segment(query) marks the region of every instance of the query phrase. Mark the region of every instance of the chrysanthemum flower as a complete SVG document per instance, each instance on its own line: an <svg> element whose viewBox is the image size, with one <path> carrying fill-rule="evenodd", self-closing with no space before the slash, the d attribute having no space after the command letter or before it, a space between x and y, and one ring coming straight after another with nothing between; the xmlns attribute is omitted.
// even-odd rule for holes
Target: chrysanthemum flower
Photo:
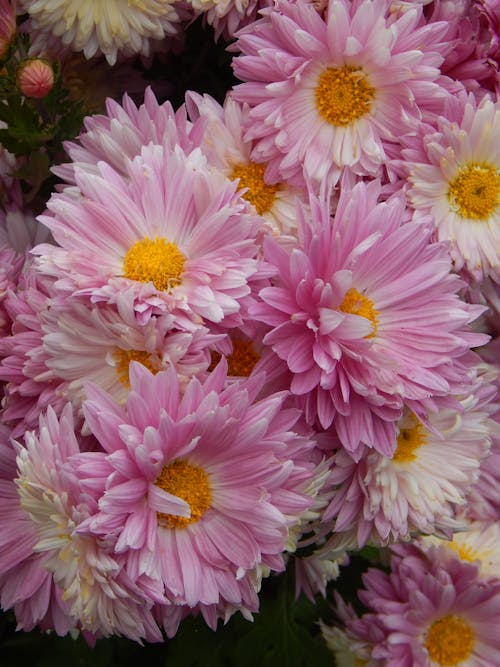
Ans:
<svg viewBox="0 0 500 667"><path fill-rule="evenodd" d="M214 27L214 34L216 41L222 34L226 40L231 40L239 28L250 23L256 19L259 7L266 6L270 3L266 0L188 0L188 4L194 11L196 15L202 15L208 24Z"/></svg>
<svg viewBox="0 0 500 667"><path fill-rule="evenodd" d="M421 412L423 404L431 397L458 393L469 380L466 370L456 361L472 345L479 345L487 340L483 335L469 333L465 327L479 312L476 307L465 304L456 296L462 282L449 272L450 264L445 246L430 243L430 226L400 223L404 216L404 204L399 197L378 205L379 184L375 181L366 186L362 183L342 192L334 221L330 219L328 208L313 198L311 220L299 209L300 246L288 253L271 239L266 239L264 246L266 259L279 270L275 285L260 291L261 302L250 313L273 328L263 339L286 364L291 375L291 392L299 398L310 423L317 418L324 429L333 422L343 445L355 456L361 456L360 442L386 456L391 456L395 447L395 421L400 417L404 400L415 411Z"/></svg>
<svg viewBox="0 0 500 667"><path fill-rule="evenodd" d="M438 132L420 137L421 146L415 150L403 151L410 185L408 197L418 216L431 214L434 219L437 239L450 241L450 250L457 270L466 269L478 280L489 275L500 282L500 104L485 98L477 107L471 95L464 104L459 104L449 118L441 117L438 121Z"/></svg>
<svg viewBox="0 0 500 667"><path fill-rule="evenodd" d="M223 360L204 383L192 378L181 397L177 377L172 368L153 376L143 365L132 363L130 374L131 391L125 406L121 407L97 387L87 387L88 401L83 405L87 422L106 453L92 452L83 455L79 473L83 485L102 490L97 511L81 528L114 541L116 553L126 558L128 575L133 579L145 574L154 579L171 603L190 606L218 604L222 600L236 606L245 604L247 578L256 567L265 566L278 571L284 568L281 554L285 547L289 529L312 501L302 490L313 472L313 466L304 462L304 453L313 447L313 442L292 430L300 412L281 408L286 396L283 392L255 402L255 397L263 383L263 377L255 377L241 384L232 384L225 389L226 367ZM289 488L289 479L301 479L294 488Z"/></svg>
<svg viewBox="0 0 500 667"><path fill-rule="evenodd" d="M396 448L391 458L367 449L357 464L342 448L335 454L331 482L339 484L332 501L324 514L324 521L336 518L333 530L335 542L342 541L342 531L356 534L357 547L361 549L367 541L377 544L385 544L389 541L408 540L416 533L450 535L453 530L463 529L465 521L456 515L465 506L467 495L473 483L478 480L481 460L487 455L491 441L490 434L494 424L489 417L487 406L478 405L477 398L471 396L462 402L461 410L442 409L436 414L429 414L429 428L425 427L411 412L405 411L397 426Z"/></svg>
<svg viewBox="0 0 500 667"><path fill-rule="evenodd" d="M260 219L243 211L244 206L236 195L236 184L232 184L221 174L209 169L199 149L187 155L178 146L170 152L166 147L150 145L128 164L128 176L123 176L104 163L98 165L99 175L75 170L80 195L69 189L52 196L47 205L52 214L40 216L39 220L48 226L60 247L40 244L34 251L38 256L38 270L58 278L57 286L66 293L93 301L128 302L143 325L154 314L175 314L177 328L195 328L205 320L227 326L236 326L241 322L240 307L251 292L248 280L256 278L259 268L255 235Z"/></svg>
<svg viewBox="0 0 500 667"><path fill-rule="evenodd" d="M269 183L265 176L266 164L252 161L251 156L254 143L244 139L244 127L249 117L249 107L237 102L228 95L222 107L209 96L189 91L186 97L186 106L191 120L197 122L204 121L204 130L200 145L210 164L218 168L231 180L238 180L240 188L246 188L242 198L248 201L256 212L263 217L275 234L295 234L296 222L296 211L295 202L296 198L304 198L303 192L284 183Z"/></svg>
<svg viewBox="0 0 500 667"><path fill-rule="evenodd" d="M294 2L279 0L273 7L262 11L263 18L240 31L234 48L242 53L233 60L235 75L246 83L234 87L235 98L252 106L246 137L257 141L253 156L260 162L270 162L268 175L301 181L303 169L307 177L319 182L326 176L337 179L343 167L348 167L358 174L377 175L385 160L384 141L396 141L406 127L412 128L419 118L419 108L437 108L445 93L436 82L442 57L439 53L439 42L446 29L446 22L422 25L422 8L419 4L399 16L391 15L389 0L365 0L353 3L346 0L330 0L324 20L312 4L301 0Z"/></svg>
<svg viewBox="0 0 500 667"><path fill-rule="evenodd" d="M16 31L16 17L14 5L8 0L0 0L0 59L3 59L7 53Z"/></svg>
<svg viewBox="0 0 500 667"><path fill-rule="evenodd" d="M35 525L21 505L15 480L18 474L16 463L16 452L9 442L9 429L1 423L0 428L0 519L2 526L0 537L0 604L3 610L14 609L19 630L30 631L39 623L46 622L59 635L65 635L75 624L68 614L69 610L68 605L61 598L61 594L53 582L51 574L44 566L48 554L33 552L39 538Z"/></svg>
<svg viewBox="0 0 500 667"><path fill-rule="evenodd" d="M372 649L372 657L384 659L383 667L490 667L497 664L500 656L500 639L497 630L500 619L500 581L485 583L478 575L477 566L455 559L441 559L439 548L429 548L425 553L412 546L394 546L390 574L371 568L363 577L365 589L358 595L384 629L387 638Z"/></svg>
<svg viewBox="0 0 500 667"><path fill-rule="evenodd" d="M451 558L459 558L464 561L477 564L480 576L486 580L493 579L500 581L500 555L498 548L500 541L500 522L476 521L468 524L466 530L455 533L452 540L445 540L432 536L426 536L419 539L418 544L424 551L431 545L447 552Z"/></svg>
<svg viewBox="0 0 500 667"><path fill-rule="evenodd" d="M88 59L100 52L104 54L111 65L115 64L119 53L127 56L137 54L149 55L150 49L150 40L161 40L176 33L179 15L171 0L108 0L104 3L98 0L20 0L20 7L29 14L32 33L40 32L45 35L52 35L60 39L62 44L70 46L74 51L82 51Z"/></svg>
<svg viewBox="0 0 500 667"><path fill-rule="evenodd" d="M125 177L128 173L127 158L132 159L141 153L143 147L151 143L166 146L172 150L178 144L187 154L199 145L202 129L187 120L186 109L182 105L175 113L169 101L159 104L151 88L147 87L144 93L144 103L137 107L127 93L123 96L122 105L109 97L106 101L106 113L86 117L84 121L85 130L78 136L78 142L69 141L64 143L64 147L72 162L53 167L53 172L70 185L75 185L75 168L99 175L98 162L104 161Z"/></svg>
<svg viewBox="0 0 500 667"><path fill-rule="evenodd" d="M140 578L133 582L127 575L120 560L104 541L92 536L78 534L77 525L89 515L93 502L91 496L82 494L77 477L73 474L69 460L81 452L73 430L72 407L68 404L59 421L50 407L46 416L40 418L39 435L29 431L25 437L26 446L18 449L17 465L19 472L16 481L21 509L28 515L37 536L33 549L34 554L44 554L43 568L52 575L56 584L63 592L63 599L68 603L68 613L75 627L101 635L121 634L138 641L144 638L150 641L161 641L162 636L151 614L154 600L150 599L140 589Z"/></svg>

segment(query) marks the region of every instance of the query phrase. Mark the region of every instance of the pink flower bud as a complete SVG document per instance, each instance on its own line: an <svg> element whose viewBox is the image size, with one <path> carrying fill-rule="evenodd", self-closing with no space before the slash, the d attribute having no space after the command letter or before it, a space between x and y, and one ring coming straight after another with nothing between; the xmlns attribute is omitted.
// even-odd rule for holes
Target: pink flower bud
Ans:
<svg viewBox="0 0 500 667"><path fill-rule="evenodd" d="M8 0L0 0L0 59L4 58L8 51L11 42L16 32L16 20L14 8Z"/></svg>
<svg viewBox="0 0 500 667"><path fill-rule="evenodd" d="M46 96L52 88L54 83L54 72L52 67L48 61L41 59L30 59L23 62L19 67L17 73L17 83L20 90L26 97L40 99Z"/></svg>

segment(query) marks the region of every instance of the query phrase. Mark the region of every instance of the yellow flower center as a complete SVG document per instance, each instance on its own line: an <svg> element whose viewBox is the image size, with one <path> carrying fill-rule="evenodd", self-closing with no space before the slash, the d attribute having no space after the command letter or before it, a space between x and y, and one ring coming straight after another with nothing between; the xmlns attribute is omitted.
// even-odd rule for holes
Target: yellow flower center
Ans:
<svg viewBox="0 0 500 667"><path fill-rule="evenodd" d="M158 369L154 367L151 360L151 356L148 352L141 350L126 350L118 348L113 352L113 356L116 362L116 372L121 383L130 389L129 374L129 366L131 361L137 361L143 365L154 374L158 373Z"/></svg>
<svg viewBox="0 0 500 667"><path fill-rule="evenodd" d="M475 220L486 220L495 210L499 204L500 190L500 174L498 169L487 163L471 163L465 167L461 169L455 179L449 184L448 199L453 208L463 217Z"/></svg>
<svg viewBox="0 0 500 667"><path fill-rule="evenodd" d="M266 164L251 163L247 164L236 165L229 177L233 180L239 179L239 184L241 188L248 188L243 197L253 205L260 216L270 211L275 201L276 194L281 188L280 184L268 185L264 179L264 173L266 168Z"/></svg>
<svg viewBox="0 0 500 667"><path fill-rule="evenodd" d="M167 528L184 528L189 524L197 522L210 507L211 495L208 477L204 470L183 460L179 459L164 467L155 481L155 485L167 492L183 500L191 507L191 517L187 518L158 512L158 524Z"/></svg>
<svg viewBox="0 0 500 667"><path fill-rule="evenodd" d="M460 617L453 615L448 615L432 623L427 633L425 644L431 659L444 667L454 667L469 657L472 651L474 644L474 633L471 627Z"/></svg>
<svg viewBox="0 0 500 667"><path fill-rule="evenodd" d="M156 237L152 239L145 237L134 244L126 253L123 265L123 273L126 278L144 283L152 282L158 290L167 291L180 284L180 279L184 266L185 258L176 245L163 238Z"/></svg>
<svg viewBox="0 0 500 667"><path fill-rule="evenodd" d="M339 307L340 311L360 316L370 320L374 330L364 338L369 338L376 335L378 326L378 321L377 317L379 313L374 306L374 302L354 288L350 288L345 295L342 303Z"/></svg>
<svg viewBox="0 0 500 667"><path fill-rule="evenodd" d="M228 376L243 376L248 377L251 373L255 365L260 358L259 354L253 348L252 342L239 338L231 338L233 349L231 354L226 357L228 365ZM218 352L212 352L212 361L209 368L211 372L220 360L221 356Z"/></svg>
<svg viewBox="0 0 500 667"><path fill-rule="evenodd" d="M397 440L397 446L392 458L392 460L402 463L410 462L416 459L415 451L421 446L427 443L426 429L417 419L413 414L410 419L413 423L410 427L400 428Z"/></svg>
<svg viewBox="0 0 500 667"><path fill-rule="evenodd" d="M345 65L337 68L328 67L321 74L315 92L316 106L320 115L330 124L336 126L347 126L370 111L375 94L375 89L369 85L368 80L361 67Z"/></svg>
<svg viewBox="0 0 500 667"><path fill-rule="evenodd" d="M455 538L454 540L448 543L449 548L456 552L462 560L469 562L473 562L476 560L480 559L480 554L468 545L463 543L459 543Z"/></svg>

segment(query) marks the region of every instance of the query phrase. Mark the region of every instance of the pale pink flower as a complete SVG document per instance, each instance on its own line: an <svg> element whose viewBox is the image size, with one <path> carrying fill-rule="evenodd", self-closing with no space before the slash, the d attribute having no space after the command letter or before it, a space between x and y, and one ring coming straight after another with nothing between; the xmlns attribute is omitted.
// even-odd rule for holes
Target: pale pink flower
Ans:
<svg viewBox="0 0 500 667"><path fill-rule="evenodd" d="M300 183L304 176L318 182L326 177L336 182L344 166L361 175L379 176L386 158L385 141L397 142L405 128L412 129L419 120L423 109L438 110L447 94L438 82L442 58L440 41L447 27L445 22L428 25L422 22L422 6L417 4L399 16L391 14L389 0L329 1L324 19L309 2L278 0L273 7L262 11L263 18L240 31L234 50L242 52L232 61L236 76L246 82L234 87L235 98L252 106L246 137L257 142L252 155L257 162L270 162L267 174L273 180L293 180Z"/></svg>
<svg viewBox="0 0 500 667"><path fill-rule="evenodd" d="M404 401L416 412L424 412L431 398L462 392L469 381L467 366L459 360L471 345L479 345L488 340L482 334L470 334L466 325L480 314L481 309L463 303L456 295L462 284L450 271L446 246L429 243L432 230L426 224L400 224L405 214L404 203L399 196L377 205L379 185L376 181L366 185L362 183L342 191L335 218L330 220L328 207L313 198L311 218L298 208L300 246L288 252L271 239L266 239L264 246L266 259L279 270L275 285L259 291L262 302L250 310L255 318L273 327L263 340L286 365L291 376L290 388L301 404L310 423L317 419L324 429L334 423L342 444L353 456L360 457L363 443L390 457L395 448L395 422L401 414Z"/></svg>
<svg viewBox="0 0 500 667"><path fill-rule="evenodd" d="M247 299L252 299L249 281L258 278L259 266L255 233L260 220L244 211L244 205L236 194L236 184L231 184L222 174L210 170L199 148L186 155L178 145L174 150L151 145L127 164L128 176L123 176L104 163L98 165L99 176L76 168L78 192L68 187L63 193L53 195L47 205L51 215L40 216L39 220L48 226L60 247L40 244L33 252L39 256L37 266L41 272L57 278L57 287L69 294L95 302L129 303L134 309L142 325L154 314L172 313L179 328L194 328L207 321L233 327L241 323L240 309Z"/></svg>
<svg viewBox="0 0 500 667"><path fill-rule="evenodd" d="M459 98L450 110L449 117L439 117L436 132L427 134L419 133L419 145L403 152L410 188L408 192L409 201L416 210L417 217L431 215L434 219L436 238L450 242L450 250L456 270L466 269L479 282L487 275L498 282L500 277L500 105L485 97L478 106L471 95L464 100Z"/></svg>
<svg viewBox="0 0 500 667"><path fill-rule="evenodd" d="M496 630L500 621L500 581L485 583L478 575L478 567L459 559L442 558L439 547L429 548L424 552L410 545L392 546L391 570L389 574L372 568L362 577L365 589L358 594L364 605L374 612L367 614L367 621L374 617L385 633L385 638L372 649L372 657L384 660L383 667L441 667L445 665L469 665L473 667L490 667L498 663L500 655L500 638ZM357 625L355 620L349 627L353 631Z"/></svg>
<svg viewBox="0 0 500 667"><path fill-rule="evenodd" d="M281 554L285 547L289 529L312 501L302 490L314 467L304 461L304 455L315 443L292 430L299 414L296 410L282 409L285 392L254 401L263 381L262 375L225 388L226 366L222 361L204 383L192 378L181 396L177 377L173 369L153 375L140 364L132 363L130 374L131 390L125 406L121 407L97 387L87 387L88 399L84 405L86 420L106 453L90 452L82 456L79 473L83 486L102 490L97 512L80 528L113 540L115 552L125 557L127 573L133 580L144 574L152 578L171 603L179 605L215 605L223 601L235 606L247 606L248 581L256 567L266 567L279 571L284 568ZM291 479L298 480L293 488L288 487Z"/></svg>

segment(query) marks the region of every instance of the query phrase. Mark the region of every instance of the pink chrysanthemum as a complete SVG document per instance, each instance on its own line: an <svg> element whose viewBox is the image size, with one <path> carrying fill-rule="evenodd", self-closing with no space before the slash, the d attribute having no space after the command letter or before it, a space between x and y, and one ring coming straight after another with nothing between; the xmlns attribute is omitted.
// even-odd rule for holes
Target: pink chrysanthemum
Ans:
<svg viewBox="0 0 500 667"><path fill-rule="evenodd" d="M303 199L303 192L284 183L268 183L265 174L266 165L252 161L251 157L253 142L244 139L244 127L249 118L249 107L235 101L230 95L226 97L223 108L208 95L203 96L190 91L186 97L186 105L190 118L198 124L202 121L204 129L200 145L210 164L218 168L231 180L238 180L240 188L246 188L242 198L248 201L256 212L263 217L274 234L289 234L294 236L296 226L295 201L297 197Z"/></svg>
<svg viewBox="0 0 500 667"><path fill-rule="evenodd" d="M141 155L128 162L128 175L123 176L104 163L98 164L99 176L75 169L79 195L70 189L53 195L48 204L51 215L40 216L40 221L47 225L60 246L42 245L35 248L40 272L58 277L57 288L81 298L112 303L128 302L133 307L142 325L151 315L169 312L175 315L177 328L195 328L205 320L227 326L240 324L242 303L250 296L249 280L256 278L260 265L256 258L258 248L254 238L260 219L245 212L243 203L235 194L236 184L231 184L222 174L209 170L199 148L187 155L178 146L173 150L151 145L143 148Z"/></svg>
<svg viewBox="0 0 500 667"><path fill-rule="evenodd" d="M440 548L430 548L424 553L415 547L401 545L393 548L390 574L372 568L363 577L366 590L360 592L359 597L368 608L374 610L375 617L385 630L386 638L373 648L372 657L384 660L383 667L490 667L499 663L500 653L500 638L497 631L500 621L500 581L486 583L478 577L477 567L457 559L440 559Z"/></svg>
<svg viewBox="0 0 500 667"><path fill-rule="evenodd" d="M28 432L25 437L26 447L18 447L17 465L18 475L16 480L19 504L31 523L29 537L35 532L36 538L30 555L43 554L41 565L61 590L71 627L77 627L92 633L105 635L122 634L135 640L161 641L162 635L151 614L153 603L163 598L149 599L140 588L140 578L133 582L127 575L120 560L103 540L92 536L80 535L77 530L78 524L88 516L94 502L90 495L82 493L77 477L73 474L70 459L80 454L80 447L73 430L72 407L68 404L59 421L50 407L45 417L40 417L39 434ZM16 527L19 532L26 520Z"/></svg>
<svg viewBox="0 0 500 667"><path fill-rule="evenodd" d="M379 184L375 181L367 185L361 183L342 192L334 221L330 219L328 206L312 200L312 219L308 220L299 208L300 247L288 252L271 239L265 239L265 258L279 270L275 285L260 291L261 302L250 311L257 318L274 328L263 339L286 364L291 374L291 392L299 398L309 422L318 419L324 429L334 422L342 444L355 456L361 456L361 442L386 456L391 456L395 446L395 422L401 414L404 400L414 411L422 412L422 406L431 397L463 392L470 379L458 360L471 345L479 345L487 340L483 335L469 333L465 326L479 314L479 308L462 303L456 293L462 282L449 272L450 264L445 246L429 243L431 231L428 225L402 224L404 204L399 196L378 205Z"/></svg>
<svg viewBox="0 0 500 667"><path fill-rule="evenodd" d="M464 528L464 521L456 513L464 508L468 492L479 476L480 463L488 453L494 422L489 418L488 401L492 399L491 391L482 404L475 395L462 401L461 410L442 409L436 414L429 414L429 428L425 427L411 412L406 411L397 426L396 448L391 458L367 449L357 464L342 448L335 455L331 482L339 485L324 516L325 522L335 517L333 537L334 543L343 542L342 532L355 533L358 549L368 542L385 545L388 541L409 540L414 533L451 535L452 531Z"/></svg>
<svg viewBox="0 0 500 667"><path fill-rule="evenodd" d="M312 501L303 491L313 472L313 466L304 461L304 455L315 443L293 431L299 412L281 408L286 396L283 392L255 402L264 378L255 377L242 384L233 384L225 389L226 364L222 361L204 383L192 378L181 397L177 377L173 369L153 375L140 364L132 363L130 373L131 391L125 406L121 407L97 387L87 387L88 399L84 406L86 420L106 453L92 452L83 455L79 472L83 485L102 492L97 512L80 528L114 541L116 554L120 554L127 560L126 571L133 580L144 574L156 580L159 592L177 605L215 605L222 601L238 607L248 598L247 578L259 566L279 571L284 567L281 554L285 547L289 529ZM295 489L288 486L295 479Z"/></svg>
<svg viewBox="0 0 500 667"><path fill-rule="evenodd" d="M470 95L466 102L458 105L449 118L441 117L438 121L438 132L420 136L420 146L415 150L403 151L410 185L408 197L418 216L430 214L434 219L437 239L451 242L450 250L457 270L465 268L478 280L489 275L499 283L500 278L500 104L486 98L477 106Z"/></svg>
<svg viewBox="0 0 500 667"><path fill-rule="evenodd" d="M144 103L137 107L127 93L120 104L109 97L106 101L106 115L95 115L84 118L85 131L78 136L78 142L65 142L64 147L72 162L53 167L53 172L69 184L76 185L75 168L99 175L98 162L104 161L125 177L128 173L127 158L132 159L141 153L143 147L151 143L165 146L172 149L179 144L187 154L199 145L202 128L188 121L185 107L181 106L175 113L169 101L159 104L151 88L147 87L144 93Z"/></svg>
<svg viewBox="0 0 500 667"><path fill-rule="evenodd" d="M347 167L359 174L378 175L385 160L384 141L396 141L406 127L411 128L419 119L420 107L437 109L446 93L436 82L442 60L439 41L446 30L446 22L422 25L422 7L416 5L398 17L391 14L389 0L330 0L324 20L312 4L300 0L293 2L278 0L273 8L262 10L263 18L242 30L234 48L243 53L233 60L235 75L246 82L235 87L235 98L252 106L246 138L258 141L253 153L257 162L271 162L267 174L274 179L302 179L302 169L309 178L320 182L325 175L336 180L342 168Z"/></svg>

